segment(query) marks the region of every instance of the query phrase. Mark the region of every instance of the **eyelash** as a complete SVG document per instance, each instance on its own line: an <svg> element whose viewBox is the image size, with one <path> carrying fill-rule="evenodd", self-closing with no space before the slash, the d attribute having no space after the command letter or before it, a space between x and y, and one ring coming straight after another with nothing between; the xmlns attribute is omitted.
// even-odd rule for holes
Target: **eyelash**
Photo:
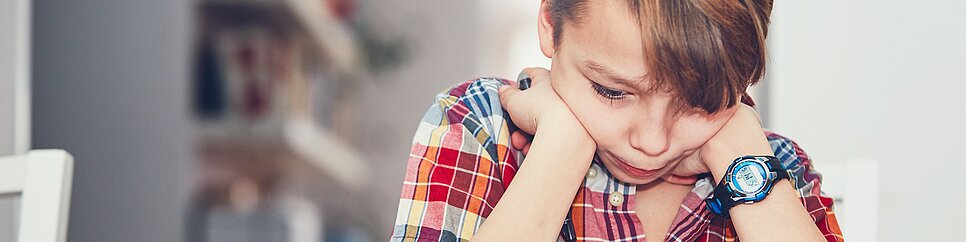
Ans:
<svg viewBox="0 0 966 242"><path fill-rule="evenodd" d="M594 90L596 95L609 101L612 106L614 101L620 101L626 99L628 92L617 90L611 89L599 84L595 82L591 82L592 89ZM709 115L711 114L699 107L694 107L683 105L675 112L676 115L697 114Z"/></svg>
<svg viewBox="0 0 966 242"><path fill-rule="evenodd" d="M616 90L605 87L595 82L591 83L593 89L597 95L603 98L609 100L612 105L614 101L618 101L622 100L626 98L628 93L624 91Z"/></svg>

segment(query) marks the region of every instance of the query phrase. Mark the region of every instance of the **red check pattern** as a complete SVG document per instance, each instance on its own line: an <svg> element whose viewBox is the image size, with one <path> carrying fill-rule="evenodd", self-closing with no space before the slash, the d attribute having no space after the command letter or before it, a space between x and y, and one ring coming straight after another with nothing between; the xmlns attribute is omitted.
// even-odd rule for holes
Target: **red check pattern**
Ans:
<svg viewBox="0 0 966 242"><path fill-rule="evenodd" d="M511 148L509 135L513 126L500 104L497 89L509 81L490 78L483 78L459 84L439 94L421 121L414 138L391 241L465 241L471 238L489 215L512 180L523 159L521 152ZM587 177L575 198L559 198L573 200L571 213L578 241L646 241L643 225L633 207L636 189L634 185L621 182L612 176L596 158L589 169L595 169L597 176ZM773 133L766 133L775 154L790 172L793 184L816 225L828 241L844 241L832 208L833 200L821 193L821 175L813 170L811 160L794 141ZM729 219L715 215L706 208L704 200L711 192L714 184L709 176L698 181L681 205L666 237L668 241L738 241L736 233ZM610 196L621 196L623 202L616 205L609 202Z"/></svg>

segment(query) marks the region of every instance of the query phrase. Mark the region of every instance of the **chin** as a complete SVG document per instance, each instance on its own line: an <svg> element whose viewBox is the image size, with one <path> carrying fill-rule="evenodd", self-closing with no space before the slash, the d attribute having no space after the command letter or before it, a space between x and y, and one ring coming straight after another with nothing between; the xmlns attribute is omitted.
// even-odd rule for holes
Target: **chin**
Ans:
<svg viewBox="0 0 966 242"><path fill-rule="evenodd" d="M636 172L627 170L625 169L635 169L635 168L616 157L610 156L612 157L601 157L601 160L605 167L610 173L615 178L622 182L637 185L642 185L651 183L659 179L668 172L667 166L648 174L647 173L643 174L639 171Z"/></svg>

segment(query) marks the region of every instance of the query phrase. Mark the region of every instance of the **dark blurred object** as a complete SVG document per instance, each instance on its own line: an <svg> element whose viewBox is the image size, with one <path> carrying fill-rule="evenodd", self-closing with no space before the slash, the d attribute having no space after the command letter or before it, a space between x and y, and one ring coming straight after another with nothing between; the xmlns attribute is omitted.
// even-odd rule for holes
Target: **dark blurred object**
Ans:
<svg viewBox="0 0 966 242"><path fill-rule="evenodd" d="M384 39L388 37L378 35L378 33L367 26L360 25L357 30L357 34L365 53L367 66L368 70L376 74L383 73L395 69L409 57L407 42L403 39L399 37L388 39Z"/></svg>
<svg viewBox="0 0 966 242"><path fill-rule="evenodd" d="M194 102L195 111L200 118L217 118L224 114L227 105L224 90L225 81L222 75L214 47L210 41L204 41L201 45L198 51L198 70L196 71L195 84Z"/></svg>

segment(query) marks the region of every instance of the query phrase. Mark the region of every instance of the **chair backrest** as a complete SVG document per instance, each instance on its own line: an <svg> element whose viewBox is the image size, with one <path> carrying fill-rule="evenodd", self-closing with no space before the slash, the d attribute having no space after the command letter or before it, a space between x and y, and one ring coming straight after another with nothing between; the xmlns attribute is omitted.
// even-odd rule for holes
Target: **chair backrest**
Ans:
<svg viewBox="0 0 966 242"><path fill-rule="evenodd" d="M13 194L20 194L20 203L17 234L18 241L25 242L62 242L66 240L67 225L73 168L73 159L70 154L62 150L35 150L29 152L25 155L0 157L0 195Z"/></svg>
<svg viewBox="0 0 966 242"><path fill-rule="evenodd" d="M844 237L849 241L877 241L879 205L879 171L878 162L870 159L853 159L839 162L816 163L815 169L823 175L822 188L823 192L835 199L834 209Z"/></svg>

